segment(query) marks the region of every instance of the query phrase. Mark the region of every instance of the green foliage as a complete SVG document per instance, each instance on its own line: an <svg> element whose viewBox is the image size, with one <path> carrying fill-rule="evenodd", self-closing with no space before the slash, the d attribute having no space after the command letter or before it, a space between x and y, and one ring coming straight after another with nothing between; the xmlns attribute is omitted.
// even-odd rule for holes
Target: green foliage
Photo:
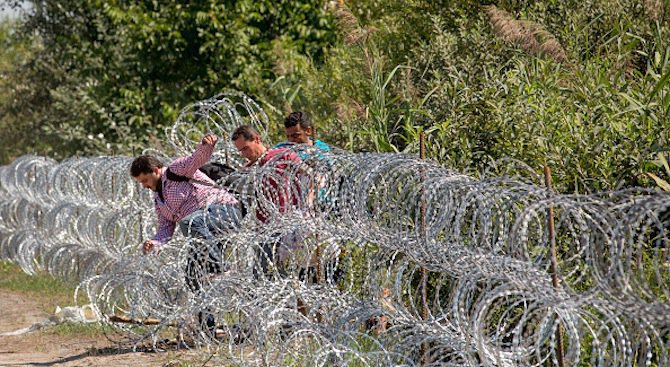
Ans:
<svg viewBox="0 0 670 367"><path fill-rule="evenodd" d="M0 143L0 162L8 162L25 152L25 147L38 145L33 133L37 126L31 118L35 112L22 104L25 99L30 98L30 94L40 91L29 91L27 85L14 81L12 75L15 70L24 67L31 53L31 43L22 41L16 39L16 32L18 25L15 20L0 20ZM27 119L23 122L11 115L19 109L23 110L22 115ZM11 105L16 106L14 110L10 109Z"/></svg>
<svg viewBox="0 0 670 367"><path fill-rule="evenodd" d="M438 3L407 0L390 3L371 0L353 3L350 14L339 21L343 40L329 51L323 65L317 66L286 52L279 53L278 58L291 60L288 64L302 66L288 70L267 92L267 103L282 106L274 119L291 110L305 109L314 115L321 138L354 150L396 151L417 152L419 131L427 131L427 157L467 173L477 174L498 158L515 158L540 170L545 163L552 167L556 188L563 192L591 192L652 183L643 172L659 170L651 162L655 151L668 151L670 51L666 41L670 27L659 18L650 22L651 11L639 2L529 2L502 1L499 5L521 21L538 23L555 36L565 50L567 62L528 54L496 33L482 3L450 2L448 7Z"/></svg>
<svg viewBox="0 0 670 367"><path fill-rule="evenodd" d="M311 56L317 63L323 56L324 48L334 40L332 17L326 13L321 1L304 1L298 6L288 1L222 1L213 0L192 3L141 1L137 2L61 1L36 2L33 14L26 19L21 28L25 41L37 45L25 65L14 70L15 83L25 86L27 96L15 91L8 102L9 115L15 121L26 119L34 123L35 141L50 139L41 153L62 156L84 153L90 154L130 152L162 138L164 127L172 124L182 106L229 89L243 90L252 95L263 89L275 78L270 57L273 41L282 37L292 40L297 52Z"/></svg>
<svg viewBox="0 0 670 367"><path fill-rule="evenodd" d="M1 57L7 61L20 55L21 62L0 62L5 79L0 96L0 126L9 143L1 158L6 162L22 152L33 151L62 157L77 153L129 153L150 145L161 149L162 128L171 124L182 106L229 89L239 89L260 100L272 119L271 137L282 139L281 119L292 110L304 110L312 114L319 138L355 151L417 152L419 131L427 132L427 157L474 176L495 160L512 157L538 169L545 163L552 167L556 188L562 192L588 192L655 183L648 173L661 177L662 169L653 163L656 153L668 151L670 59L668 5L657 2L587 0L535 2L504 0L495 5L512 19L508 30L493 25L489 2L404 0L392 1L368 0L345 3L351 8L338 6L339 1L235 1L210 0L187 4L172 2L39 2L34 13L21 24L23 39L11 38ZM531 23L528 29L543 29L565 54L565 60L528 51L530 46L509 41Z"/></svg>

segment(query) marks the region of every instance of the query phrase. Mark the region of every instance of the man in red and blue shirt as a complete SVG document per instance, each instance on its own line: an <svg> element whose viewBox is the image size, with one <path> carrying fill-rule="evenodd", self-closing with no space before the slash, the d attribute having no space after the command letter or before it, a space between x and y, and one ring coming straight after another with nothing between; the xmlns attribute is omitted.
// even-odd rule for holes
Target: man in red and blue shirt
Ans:
<svg viewBox="0 0 670 367"><path fill-rule="evenodd" d="M300 187L300 183L297 177L300 173L302 159L293 151L287 147L267 149L261 140L260 135L256 130L249 126L244 125L239 127L233 132L231 139L242 156L249 161L243 167L248 168L255 166L263 167L259 193L264 197L256 199L261 203L272 203L277 212L273 212L263 205L257 205L256 216L261 223L267 223L273 215L294 210L301 206L306 207L306 203L302 203L300 192L304 190Z"/></svg>
<svg viewBox="0 0 670 367"><path fill-rule="evenodd" d="M289 114L284 120L285 134L288 141L277 144L274 148L280 148L282 147L291 148L298 144L303 144L315 148L308 151L299 151L298 153L301 159L304 160L308 159L313 153L327 152L331 150L330 146L321 140L316 139L312 139L313 129L311 121L307 113L301 111L297 111ZM318 154L316 158L321 158Z"/></svg>
<svg viewBox="0 0 670 367"><path fill-rule="evenodd" d="M294 151L286 147L267 149L261 140L260 134L250 126L244 125L239 127L232 133L231 138L235 146L242 156L249 161L244 166L250 175L255 173L258 185L254 191L256 206L255 216L260 222L265 224L270 222L277 216L293 211L299 211L307 208L307 203L303 203L304 199L300 192L305 190L301 187L299 175L304 174L301 170L302 161ZM280 259L275 259L275 255L281 246L287 247L286 244L281 244L281 239L278 234L271 242L262 244L261 248L257 249L258 268L254 267L254 274L258 277L260 271L267 275L270 263ZM261 170L255 172L250 169L254 167L261 167Z"/></svg>

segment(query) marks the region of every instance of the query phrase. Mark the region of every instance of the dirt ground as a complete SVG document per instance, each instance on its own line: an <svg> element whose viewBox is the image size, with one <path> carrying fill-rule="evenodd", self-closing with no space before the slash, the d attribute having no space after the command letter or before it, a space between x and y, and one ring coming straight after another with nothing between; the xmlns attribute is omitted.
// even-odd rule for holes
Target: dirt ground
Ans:
<svg viewBox="0 0 670 367"><path fill-rule="evenodd" d="M0 336L0 366L130 366L203 366L202 356L187 350L176 350L165 352L144 351L138 352L122 345L109 340L105 335L88 336L69 335L65 336L43 330L17 336ZM45 320L50 316L45 311L40 311L39 300L33 299L16 292L0 289L0 334L17 330Z"/></svg>

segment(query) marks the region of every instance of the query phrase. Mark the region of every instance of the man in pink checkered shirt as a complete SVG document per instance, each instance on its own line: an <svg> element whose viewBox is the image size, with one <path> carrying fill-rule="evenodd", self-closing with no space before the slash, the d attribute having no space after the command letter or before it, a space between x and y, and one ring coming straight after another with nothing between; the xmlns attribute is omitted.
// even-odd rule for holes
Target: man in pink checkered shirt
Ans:
<svg viewBox="0 0 670 367"><path fill-rule="evenodd" d="M171 238L178 223L186 236L204 237L206 239L213 239L211 232L200 228L196 234L195 228L189 228L188 224L184 219L192 219L192 213L207 215L201 210L223 206L229 212L225 219L234 221L236 225L239 220L239 204L235 197L223 189L217 188L212 180L198 169L210 159L218 139L215 135L206 134L191 156L176 159L166 168L154 156L138 156L131 165L131 174L136 181L146 188L155 192L154 199L154 205L158 219L158 229L153 239L145 241L143 245L143 251L146 255L151 252L157 253ZM173 181L168 179L166 173L168 169L173 173L177 175L193 178L193 181ZM220 218L208 218L219 220L223 223L214 223L214 227L219 224L224 225L228 229L233 229Z"/></svg>
<svg viewBox="0 0 670 367"><path fill-rule="evenodd" d="M158 253L172 237L178 224L184 236L198 239L190 251L186 269L186 282L192 292L198 292L202 287L202 283L205 273L220 273L225 265L222 258L223 245L221 239L225 239L225 234L237 228L242 217L237 199L224 189L218 188L210 178L199 170L211 157L218 139L215 135L206 134L191 156L177 158L167 168L155 157L147 155L136 157L129 170L133 178L144 187L154 191L154 205L158 220L158 228L154 237L144 242L142 248L144 254ZM210 312L199 312L200 323L208 329L214 328L214 319ZM183 181L170 180L168 171L177 176L181 176L190 179Z"/></svg>

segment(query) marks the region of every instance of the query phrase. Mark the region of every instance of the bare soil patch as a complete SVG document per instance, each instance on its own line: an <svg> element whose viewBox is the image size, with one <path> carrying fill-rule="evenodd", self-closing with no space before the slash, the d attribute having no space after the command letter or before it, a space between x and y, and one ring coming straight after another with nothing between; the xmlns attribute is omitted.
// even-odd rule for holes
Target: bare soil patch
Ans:
<svg viewBox="0 0 670 367"><path fill-rule="evenodd" d="M47 328L38 331L17 336L0 336L0 366L131 366L135 367L146 366L201 366L204 361L198 362L203 356L184 349L169 352L137 351L111 340L104 335L61 335L51 332ZM0 288L0 333L11 332L45 320L49 317L48 313L41 310L43 302L38 297Z"/></svg>

